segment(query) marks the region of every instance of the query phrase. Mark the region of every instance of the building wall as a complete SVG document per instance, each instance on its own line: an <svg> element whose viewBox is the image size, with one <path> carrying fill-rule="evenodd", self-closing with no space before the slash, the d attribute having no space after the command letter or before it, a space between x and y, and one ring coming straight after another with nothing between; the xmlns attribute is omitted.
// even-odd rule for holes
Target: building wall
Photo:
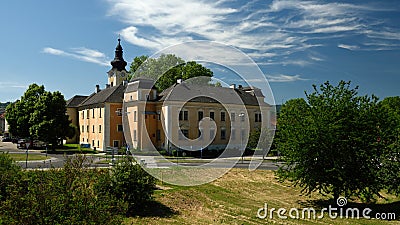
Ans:
<svg viewBox="0 0 400 225"><path fill-rule="evenodd" d="M110 146L111 147L119 147L119 148L125 145L124 135L123 130L118 130L118 126L122 126L122 113L118 113L117 114L117 110L122 112L122 103L105 103L107 104L109 108L109 112L110 112L107 118L108 120L109 118L109 130L110 134L108 142L106 141L107 146L106 147ZM118 146L115 146L113 142L118 141Z"/></svg>
<svg viewBox="0 0 400 225"><path fill-rule="evenodd" d="M78 111L80 135L79 143L83 143L90 144L91 148L95 148L103 151L104 147L105 119L105 111L104 107L93 107L85 109Z"/></svg>
<svg viewBox="0 0 400 225"><path fill-rule="evenodd" d="M146 113L139 110L144 108L145 101L135 101L130 103L126 111L130 112L128 119L129 126L134 148L145 149L151 149L153 146L159 149L175 148L177 146L195 150L200 150L202 145L206 145L209 141L208 149L224 149L230 140L231 147L240 148L247 140L250 132L261 127L269 122L268 115L264 115L260 122L258 117L256 120L256 114L262 114L259 106L248 106L244 107L240 105L229 105L230 112L224 109L222 105L218 103L212 103L190 102L186 103L181 111L187 111L187 121L185 117L179 120L179 103L171 103L163 106L161 102L148 102L146 105ZM198 112L203 112L203 118L210 117L210 112L214 112L214 121L216 125L216 129L209 132L205 132L199 139L199 124ZM188 146L188 142L179 137L179 130L188 130L189 139L198 139L197 145L192 143ZM170 133L175 146L167 140L165 131ZM224 122L221 117L221 112L226 113ZM239 116L243 112L245 122ZM211 138L211 133L215 133L215 138ZM249 125L250 129L246 128L247 120ZM232 122L231 116L235 117ZM224 138L222 132L226 133ZM265 106L265 110L270 110Z"/></svg>

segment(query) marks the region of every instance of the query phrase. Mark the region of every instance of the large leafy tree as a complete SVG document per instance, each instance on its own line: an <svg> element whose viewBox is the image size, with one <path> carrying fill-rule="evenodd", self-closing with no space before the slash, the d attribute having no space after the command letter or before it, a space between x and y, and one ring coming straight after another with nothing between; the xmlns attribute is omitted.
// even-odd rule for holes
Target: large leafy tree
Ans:
<svg viewBox="0 0 400 225"><path fill-rule="evenodd" d="M278 138L276 142L278 149L282 154L285 165L279 169L278 176L282 179L288 179L294 181L308 193L315 191L332 194L336 200L340 195L361 197L368 201L375 197L383 187L382 181L377 173L382 169L382 160L385 156L384 148L385 138L383 127L387 122L386 115L380 108L376 97L358 96L358 87L352 88L350 82L341 81L338 85L334 86L328 82L325 83L318 88L314 84L314 91L310 94L306 93L306 99L293 99L283 105L278 122Z"/></svg>
<svg viewBox="0 0 400 225"><path fill-rule="evenodd" d="M53 150L59 142L66 137L72 137L74 130L69 120L68 115L66 115L66 102L63 95L59 92L51 92L45 91L44 85L40 86L36 84L31 84L21 98L21 99L12 104L7 107L7 111L6 118L9 123L10 129L10 133L15 136L16 136L44 141L52 144Z"/></svg>
<svg viewBox="0 0 400 225"><path fill-rule="evenodd" d="M147 77L153 79L157 81L155 85L158 90L161 91L175 84L177 79L188 80L192 83L201 84L206 84L210 81L210 77L213 77L213 72L209 69L193 61L187 62L180 58L172 54L163 54L157 58L151 58L144 56L135 57L131 65L130 70L131 78L142 77ZM192 78L198 78L196 79L191 79Z"/></svg>
<svg viewBox="0 0 400 225"><path fill-rule="evenodd" d="M44 85L40 86L36 84L31 84L20 99L13 103L7 106L6 111L6 118L9 125L9 129L10 133L14 136L26 138L31 137L30 131L29 130L32 125L30 122L30 118L34 111L34 106L38 100L45 92Z"/></svg>
<svg viewBox="0 0 400 225"><path fill-rule="evenodd" d="M384 129L383 138L379 137L379 141L384 143L383 144L384 157L381 158L381 164L382 168L379 172L379 176L382 180L389 192L396 193L394 194L400 195L400 96L394 97L388 97L383 100L379 103L380 108L385 114L387 119L385 124L381 124Z"/></svg>

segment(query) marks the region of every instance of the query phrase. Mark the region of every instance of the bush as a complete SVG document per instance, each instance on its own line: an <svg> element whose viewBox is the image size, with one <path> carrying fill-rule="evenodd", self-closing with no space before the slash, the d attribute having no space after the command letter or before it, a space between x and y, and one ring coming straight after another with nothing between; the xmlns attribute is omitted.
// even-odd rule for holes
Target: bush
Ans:
<svg viewBox="0 0 400 225"><path fill-rule="evenodd" d="M152 199L152 195L155 189L155 178L150 175L137 164L127 159L117 164L112 171L110 186L112 187L108 191L112 191L113 195L119 199L123 199L128 205L128 214L135 214L139 209L143 209L148 202Z"/></svg>
<svg viewBox="0 0 400 225"><path fill-rule="evenodd" d="M0 154L0 201L1 201L5 200L8 196L8 191L7 189L11 188L16 185L21 178L22 174L22 168L15 164L15 163L8 153L4 153Z"/></svg>
<svg viewBox="0 0 400 225"><path fill-rule="evenodd" d="M107 171L95 170L84 168L85 162L85 157L78 157L67 161L65 168L62 170L53 169L46 171L40 171L38 170L25 172L19 181L11 188L6 189L7 197L1 202L0 209L0 213L1 223L8 224L121 224L123 218L122 215L127 209L127 204L112 195L104 195L97 188L104 180L103 178Z"/></svg>

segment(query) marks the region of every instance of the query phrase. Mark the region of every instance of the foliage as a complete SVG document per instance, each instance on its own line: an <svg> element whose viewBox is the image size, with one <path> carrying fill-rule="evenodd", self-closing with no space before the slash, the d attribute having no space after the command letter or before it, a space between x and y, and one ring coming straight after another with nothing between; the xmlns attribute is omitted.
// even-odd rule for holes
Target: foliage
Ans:
<svg viewBox="0 0 400 225"><path fill-rule="evenodd" d="M382 157L382 162L381 160L382 167L379 172L378 176L382 178L382 181L391 193L396 193L394 194L400 195L400 96L394 97L388 97L383 100L379 103L380 109L386 113L388 122L381 127L385 127L385 138L379 141L385 142L383 150L386 157Z"/></svg>
<svg viewBox="0 0 400 225"><path fill-rule="evenodd" d="M9 124L10 133L15 136L40 140L46 142L51 143L54 149L59 141L67 137L72 137L74 134L74 129L71 125L67 115L66 114L66 103L63 95L57 91L52 93L52 92L45 91L44 86L39 86L36 84L29 85L29 87L21 98L21 99L11 104L7 108L6 118Z"/></svg>
<svg viewBox="0 0 400 225"><path fill-rule="evenodd" d="M37 170L24 172L19 180L6 188L7 193L7 197L0 202L0 217L4 224L121 224L123 218L122 214L126 211L126 204L112 195L100 192L98 186L104 181L104 177L108 177L108 170L95 170L84 168L87 163L85 157L79 156L67 160L65 168L61 170L53 169L46 171Z"/></svg>
<svg viewBox="0 0 400 225"><path fill-rule="evenodd" d="M247 144L247 148L252 149L253 149L257 148L258 142L260 138L261 131L260 129L256 129L250 132Z"/></svg>
<svg viewBox="0 0 400 225"><path fill-rule="evenodd" d="M143 209L150 200L152 200L152 195L155 189L155 178L142 169L140 165L136 164L129 160L125 159L117 164L112 171L110 182L110 187L102 190L105 192L110 192L119 199L123 199L128 205L128 214L134 214Z"/></svg>
<svg viewBox="0 0 400 225"><path fill-rule="evenodd" d="M14 187L17 182L21 179L21 173L22 175L21 167L20 167L14 163L14 162L8 153L1 153L0 156L0 201L2 201L7 198L9 194L10 188Z"/></svg>
<svg viewBox="0 0 400 225"><path fill-rule="evenodd" d="M375 197L383 187L378 171L382 168L382 160L386 155L384 149L387 136L382 128L387 124L386 115L378 106L378 99L374 96L358 96L357 89L350 86L350 82L341 81L338 86L334 86L327 82L317 88L314 84L314 92L310 94L306 93L307 101L300 99L291 100L283 105L278 122L278 132L277 145L278 149L283 155L282 160L286 163L278 170L278 176L282 179L289 179L294 181L308 193L315 191L333 194L335 199L340 195L351 196L359 196L368 201Z"/></svg>
<svg viewBox="0 0 400 225"><path fill-rule="evenodd" d="M150 78L156 80L155 87L160 91L161 91L175 84L177 79L188 80L193 83L198 84L206 84L210 81L210 77L213 77L213 72L209 69L193 61L187 62L180 58L172 54L163 54L158 58L150 58L146 56L135 57L131 65L130 70L131 78L144 77Z"/></svg>

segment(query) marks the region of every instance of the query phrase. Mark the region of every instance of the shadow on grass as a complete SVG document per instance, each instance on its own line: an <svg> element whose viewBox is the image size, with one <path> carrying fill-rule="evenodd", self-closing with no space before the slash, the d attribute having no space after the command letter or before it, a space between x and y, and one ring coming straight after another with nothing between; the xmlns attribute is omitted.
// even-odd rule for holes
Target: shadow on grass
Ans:
<svg viewBox="0 0 400 225"><path fill-rule="evenodd" d="M312 207L319 212L324 208L329 209L329 205L332 208L337 208L338 213L340 208L343 208L343 212L345 213L347 209L358 209L360 218L363 216L363 210L368 208L372 211L367 215L373 218L379 218L387 220L395 220L400 221L400 201L397 201L389 203L366 203L348 202L344 207L338 207L337 202L332 199L327 200L315 200L297 201L297 203L301 205L302 208L308 208ZM385 216L386 218L382 217Z"/></svg>
<svg viewBox="0 0 400 225"><path fill-rule="evenodd" d="M151 217L168 218L179 214L178 212L159 202L155 201L152 201L148 203L146 207L134 212L129 213L128 217Z"/></svg>

